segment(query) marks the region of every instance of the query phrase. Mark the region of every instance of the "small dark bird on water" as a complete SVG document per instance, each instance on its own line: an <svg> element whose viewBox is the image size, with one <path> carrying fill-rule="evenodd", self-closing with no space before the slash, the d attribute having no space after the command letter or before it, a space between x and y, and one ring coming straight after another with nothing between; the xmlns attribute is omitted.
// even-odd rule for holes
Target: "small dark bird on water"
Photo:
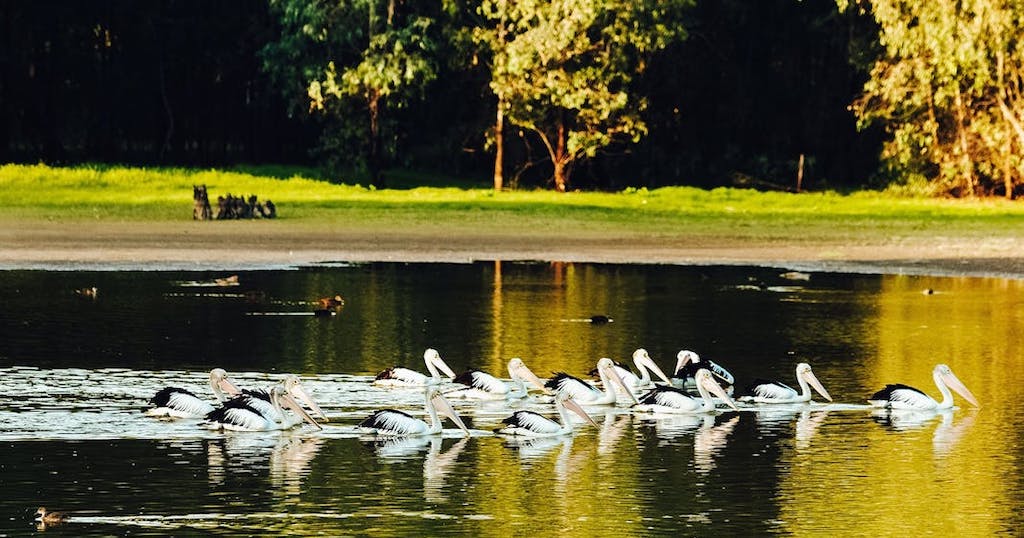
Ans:
<svg viewBox="0 0 1024 538"><path fill-rule="evenodd" d="M54 525L66 522L69 518L69 516L60 512L50 512L44 507L39 507L35 514L35 521L36 521L45 525Z"/></svg>
<svg viewBox="0 0 1024 538"><path fill-rule="evenodd" d="M318 299L318 304L323 308L339 308L345 305L345 301L340 295L336 295L332 297L326 297Z"/></svg>

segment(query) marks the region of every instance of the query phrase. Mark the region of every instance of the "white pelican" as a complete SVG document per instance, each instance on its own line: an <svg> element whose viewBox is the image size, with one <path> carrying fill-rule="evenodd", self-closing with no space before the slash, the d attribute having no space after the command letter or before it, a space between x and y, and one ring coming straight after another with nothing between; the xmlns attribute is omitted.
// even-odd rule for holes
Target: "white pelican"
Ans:
<svg viewBox="0 0 1024 538"><path fill-rule="evenodd" d="M602 382L603 390L599 389L594 386L566 373L560 372L546 382L544 386L557 394L567 392L579 405L612 405L616 403L616 391L612 384L616 385L637 404L637 398L625 384L615 369L614 361L609 358L601 358L597 363L597 372Z"/></svg>
<svg viewBox="0 0 1024 538"><path fill-rule="evenodd" d="M278 422L283 418L280 409L273 405L271 396L272 388L263 388L261 389L243 389L242 394L250 396L254 399L248 403L265 417ZM298 376L289 373L280 383L286 393L309 407L324 423L330 420L312 398L304 389Z"/></svg>
<svg viewBox="0 0 1024 538"><path fill-rule="evenodd" d="M806 363L799 363L796 367L796 377L801 391L800 393L779 381L772 381L761 379L755 379L753 383L745 389L744 394L739 400L746 402L767 403L801 403L811 401L812 396L811 387L826 399L832 401L831 397L813 373L810 365Z"/></svg>
<svg viewBox="0 0 1024 538"><path fill-rule="evenodd" d="M448 417L469 437L470 433L460 417L442 395L436 386L428 385L425 390L425 409L430 419L430 424L401 411L393 409L378 410L357 425L365 431L379 435L430 435L442 433L442 421L439 417L439 413Z"/></svg>
<svg viewBox="0 0 1024 538"><path fill-rule="evenodd" d="M403 387L418 387L431 384L437 384L441 382L440 370L452 380L457 376L452 370L442 359L435 349L429 348L425 350L423 357L425 364L430 376L402 367L389 368L377 374L373 384L380 386Z"/></svg>
<svg viewBox="0 0 1024 538"><path fill-rule="evenodd" d="M677 355L677 363L673 375L675 379L672 385L690 390L696 388L694 377L697 370L703 368L707 369L715 376L726 391L731 394L733 390L734 378L725 368L710 360L703 359L696 353L689 350L681 350Z"/></svg>
<svg viewBox="0 0 1024 538"><path fill-rule="evenodd" d="M456 377L452 381L468 386L445 393L447 398L458 398L488 400L521 399L527 396L528 390L525 382L529 381L541 390L546 390L543 383L525 364L519 357L510 360L507 367L512 382L511 386L489 374L480 370L470 369Z"/></svg>
<svg viewBox="0 0 1024 538"><path fill-rule="evenodd" d="M713 393L723 402L738 412L737 406L725 391L715 380L709 370L702 368L695 373L696 388L700 395L700 399L694 398L684 390L669 386L657 386L641 397L639 403L633 407L634 411L649 413L695 414L700 413L710 413L716 411L716 404L710 393Z"/></svg>
<svg viewBox="0 0 1024 538"><path fill-rule="evenodd" d="M186 389L175 387L167 387L157 392L148 402L152 406L145 411L145 415L158 417L165 416L179 418L202 418L214 410L214 406ZM226 400L225 393L231 397L240 394L241 390L228 379L226 371L220 368L216 368L210 371L209 383L218 402L222 403Z"/></svg>
<svg viewBox="0 0 1024 538"><path fill-rule="evenodd" d="M963 383L956 377L948 366L944 364L938 364L933 371L933 379L943 397L942 401L938 402L917 389L901 384L890 384L870 397L868 401L872 406L897 409L932 410L951 409L954 402L950 387L975 406L980 407L975 397Z"/></svg>
<svg viewBox="0 0 1024 538"><path fill-rule="evenodd" d="M667 384L671 384L670 380L651 358L645 349L639 348L633 352L632 357L633 362L640 374L639 376L628 369L616 364L615 369L626 386L635 391L643 389L650 388L653 384L651 376L652 371Z"/></svg>
<svg viewBox="0 0 1024 538"><path fill-rule="evenodd" d="M246 395L240 395L226 402L224 406L215 410L206 416L209 428L239 431L264 431L289 429L299 424L304 420L316 427L322 429L316 421L287 393L283 387L278 385L271 388L271 402L281 419L280 421L265 416L251 403L259 398ZM287 407L295 413L287 415L283 412L282 405Z"/></svg>
<svg viewBox="0 0 1024 538"><path fill-rule="evenodd" d="M594 426L598 426L596 422L577 404L567 392L560 392L555 396L554 403L559 416L559 421L553 420L535 412L523 410L517 411L502 421L505 426L494 430L497 434L535 437L556 436L568 434L573 431L573 425L566 409L570 410Z"/></svg>

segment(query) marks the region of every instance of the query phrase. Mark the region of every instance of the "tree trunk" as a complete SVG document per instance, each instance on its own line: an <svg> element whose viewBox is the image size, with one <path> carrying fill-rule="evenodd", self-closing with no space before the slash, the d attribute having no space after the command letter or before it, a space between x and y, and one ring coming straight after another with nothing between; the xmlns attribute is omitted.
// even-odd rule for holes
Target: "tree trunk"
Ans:
<svg viewBox="0 0 1024 538"><path fill-rule="evenodd" d="M965 126L966 115L962 98L959 87L957 85L955 95L955 104L956 112L958 144L961 173L967 188L969 196L973 197L976 193L975 177L973 171L973 162L970 155Z"/></svg>
<svg viewBox="0 0 1024 538"><path fill-rule="evenodd" d="M496 150L493 177L494 190L499 191L503 189L503 135L504 113L504 104L499 96L497 108L495 127L495 144Z"/></svg>
<svg viewBox="0 0 1024 538"><path fill-rule="evenodd" d="M367 165L369 176L369 183L376 187L384 187L383 182L380 149L380 135L379 116L380 110L379 95L372 91L367 102L370 119L370 128L367 161Z"/></svg>
<svg viewBox="0 0 1024 538"><path fill-rule="evenodd" d="M567 166L569 162L566 149L566 137L564 121L560 118L558 122L556 149L552 159L554 167L554 180L556 192L566 192L568 180L568 171Z"/></svg>

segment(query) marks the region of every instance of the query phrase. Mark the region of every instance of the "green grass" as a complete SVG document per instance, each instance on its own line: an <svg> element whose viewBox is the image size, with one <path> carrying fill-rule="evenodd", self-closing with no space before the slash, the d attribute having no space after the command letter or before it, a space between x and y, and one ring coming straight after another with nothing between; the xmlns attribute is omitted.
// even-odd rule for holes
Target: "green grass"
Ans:
<svg viewBox="0 0 1024 538"><path fill-rule="evenodd" d="M338 184L315 178L316 171L250 167L242 171L144 168L105 166L54 168L43 165L0 165L0 203L9 218L54 220L171 221L191 220L192 184L206 184L215 207L218 194L257 195L260 200L273 199L279 210L282 226L289 222L320 226L378 227L399 226L428 230L459 228L466 232L503 230L536 233L581 233L623 230L646 234L693 234L773 238L855 237L859 234L954 234L958 235L1013 234L1024 220L1024 205L999 199L967 200L908 198L872 191L841 194L831 192L798 194L727 188L708 190L685 187L634 189L616 193L588 192L559 193L538 190L498 192L486 188L422 187L378 190L357 185Z"/></svg>

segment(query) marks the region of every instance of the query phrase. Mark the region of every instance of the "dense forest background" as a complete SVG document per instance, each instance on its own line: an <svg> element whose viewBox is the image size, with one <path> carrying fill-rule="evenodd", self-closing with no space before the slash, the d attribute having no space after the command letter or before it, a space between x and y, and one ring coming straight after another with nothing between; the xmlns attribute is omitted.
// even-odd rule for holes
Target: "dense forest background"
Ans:
<svg viewBox="0 0 1024 538"><path fill-rule="evenodd" d="M358 107L343 108L333 115L311 112L308 74L312 68L295 59L324 63L324 50L290 40L296 7L326 10L331 2L300 2L169 0L142 2L130 0L0 2L0 161L69 164L88 162L202 167L268 163L319 166L330 176L350 183L367 177L365 141L345 127L367 123ZM884 131L876 127L859 131L850 106L861 93L878 50L876 22L862 10L839 10L833 0L699 0L685 6L678 24L686 32L644 58L645 69L629 81L630 91L647 97L642 113L647 132L636 143L616 141L575 165L570 187L609 189L678 185L795 188L801 161L803 189L846 188L869 185L879 170ZM419 8L421 18L430 15L431 72L402 102L382 111L379 155L383 167L465 179L489 187L494 166L493 126L496 97L479 65L486 60L460 32L476 14L472 6L443 3ZM537 141L524 129L506 125L504 132L506 186L549 187L552 169ZM396 5L409 12L412 3L382 1L389 24Z"/></svg>

